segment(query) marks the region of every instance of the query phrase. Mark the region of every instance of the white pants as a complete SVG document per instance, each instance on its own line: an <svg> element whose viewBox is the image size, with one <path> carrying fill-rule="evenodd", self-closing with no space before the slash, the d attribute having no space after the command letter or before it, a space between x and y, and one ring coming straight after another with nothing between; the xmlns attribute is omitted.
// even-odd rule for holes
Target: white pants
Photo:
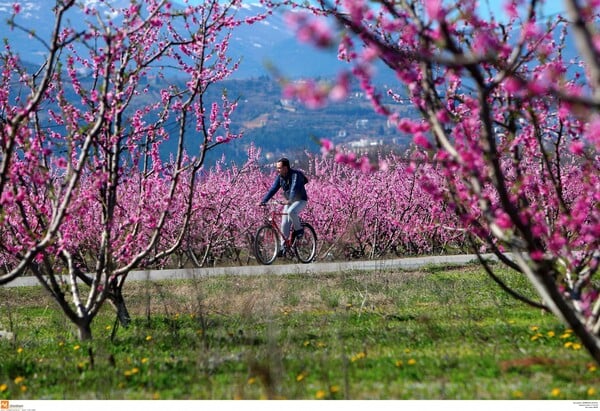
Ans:
<svg viewBox="0 0 600 411"><path fill-rule="evenodd" d="M289 238L291 227L293 225L294 231L302 229L301 224L299 217L299 213L307 206L307 201L300 200L292 203L292 204L284 206L283 211L284 215L282 217L281 226L281 230L283 233L285 238ZM283 245L283 238L282 243Z"/></svg>

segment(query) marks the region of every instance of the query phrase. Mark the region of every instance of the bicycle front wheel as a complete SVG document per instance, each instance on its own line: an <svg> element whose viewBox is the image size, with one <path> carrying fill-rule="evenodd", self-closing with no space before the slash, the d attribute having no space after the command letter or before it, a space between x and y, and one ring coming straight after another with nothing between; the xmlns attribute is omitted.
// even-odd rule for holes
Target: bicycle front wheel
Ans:
<svg viewBox="0 0 600 411"><path fill-rule="evenodd" d="M295 240L294 247L296 256L300 262L305 263L309 263L313 261L316 255L317 241L317 237L314 228L310 224L306 223L302 223L304 230L304 235L300 238Z"/></svg>
<svg viewBox="0 0 600 411"><path fill-rule="evenodd" d="M257 260L264 265L269 265L276 259L279 247L279 237L275 229L268 225L266 225L259 228L254 239L254 250Z"/></svg>

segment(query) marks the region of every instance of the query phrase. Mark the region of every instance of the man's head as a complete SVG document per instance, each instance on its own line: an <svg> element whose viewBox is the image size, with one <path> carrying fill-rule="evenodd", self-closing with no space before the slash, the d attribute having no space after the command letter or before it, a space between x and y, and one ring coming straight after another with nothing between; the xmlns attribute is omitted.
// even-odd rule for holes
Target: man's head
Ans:
<svg viewBox="0 0 600 411"><path fill-rule="evenodd" d="M290 168L290 164L289 159L288 159L284 157L279 160L278 161L276 165L277 170L280 176L285 177L286 177L288 173Z"/></svg>

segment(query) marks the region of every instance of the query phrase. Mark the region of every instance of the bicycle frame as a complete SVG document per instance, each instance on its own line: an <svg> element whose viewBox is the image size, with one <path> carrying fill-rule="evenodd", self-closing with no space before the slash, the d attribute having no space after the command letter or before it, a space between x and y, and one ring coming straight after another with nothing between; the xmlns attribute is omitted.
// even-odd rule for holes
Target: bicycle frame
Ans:
<svg viewBox="0 0 600 411"><path fill-rule="evenodd" d="M278 210L273 210L272 208L264 210L265 216L265 220L262 226L258 229L254 238L254 251L257 258L260 262L267 265L272 263L279 256L284 256L288 258L296 258L303 263L309 263L313 261L316 255L317 237L314 229L310 224L303 220L301 222L304 231L304 235L299 241L294 235L295 231L290 228L290 234L286 237L279 223L282 218L290 213ZM279 251L275 252L274 247L278 247Z"/></svg>
<svg viewBox="0 0 600 411"><path fill-rule="evenodd" d="M293 230L290 229L290 233L289 238L286 238L280 227L280 221L282 217L290 214L285 212L272 209L274 210L267 210L268 213L265 218L265 223L268 224L274 228L278 234L284 241L285 247L290 248L293 243Z"/></svg>

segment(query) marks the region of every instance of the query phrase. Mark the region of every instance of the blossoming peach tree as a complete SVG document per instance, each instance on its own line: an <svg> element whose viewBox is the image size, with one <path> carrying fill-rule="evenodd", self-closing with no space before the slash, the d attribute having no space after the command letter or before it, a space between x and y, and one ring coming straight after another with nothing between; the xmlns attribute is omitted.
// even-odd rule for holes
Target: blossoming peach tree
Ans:
<svg viewBox="0 0 600 411"><path fill-rule="evenodd" d="M121 321L126 324L129 318L121 291L128 274L134 267L162 259L179 247L190 220L196 178L207 150L238 137L229 127L236 103L223 95L221 101L206 102L205 94L208 87L228 77L238 65L226 55L233 27L256 21L260 16L239 21L234 10L241 4L238 0L227 2L209 0L198 5L174 6L166 0L79 3L72 0L53 1L54 25L50 38L40 38L21 15L21 4L15 2L7 30L23 30L45 47L45 62L35 69L20 59L19 52L6 42L0 56L0 206L2 266L0 284L4 284L27 272L33 273L77 328L81 339L91 339L91 322L107 300L115 304ZM160 147L169 139L175 139L177 148L168 164L160 159Z"/></svg>
<svg viewBox="0 0 600 411"><path fill-rule="evenodd" d="M420 160L428 160L444 175L443 183L424 176L421 183L435 199L452 207L472 237L484 241L503 263L526 275L537 291L541 302L531 301L497 277L491 265L482 263L503 288L525 301L553 312L572 328L592 357L600 363L600 301L596 276L600 255L600 164L598 154L600 147L600 49L597 42L599 1L564 0L565 13L544 18L543 1L505 0L501 11L482 13L479 1L405 0L401 1L321 0L316 7L295 5L299 9L290 13L289 21L297 30L299 39L323 47L338 46L338 56L350 64L337 83L326 87L315 82L288 83L285 92L318 107L328 100L345 97L350 77L356 78L377 111L414 138ZM385 93L401 102L407 100L422 113L419 120L404 118L380 98ZM378 89L372 77L381 69L394 71L398 85ZM338 151L337 160L368 171L374 165ZM327 140L322 147L336 151Z"/></svg>

